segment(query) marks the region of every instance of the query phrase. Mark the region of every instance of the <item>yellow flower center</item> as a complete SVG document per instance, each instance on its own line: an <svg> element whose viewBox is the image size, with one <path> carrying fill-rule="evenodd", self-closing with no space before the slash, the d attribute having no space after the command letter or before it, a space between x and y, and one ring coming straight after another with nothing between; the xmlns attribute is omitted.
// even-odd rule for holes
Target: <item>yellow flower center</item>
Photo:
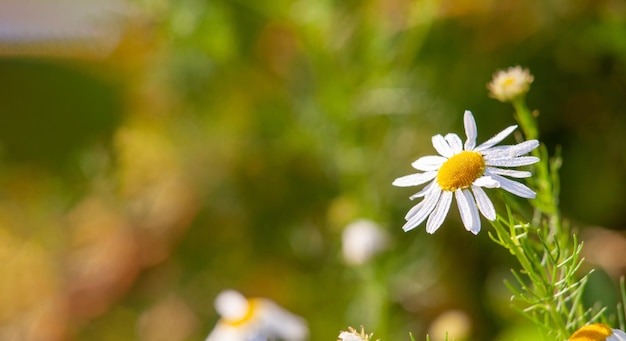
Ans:
<svg viewBox="0 0 626 341"><path fill-rule="evenodd" d="M509 77L507 77L503 82L503 86L505 86L505 87L513 85L515 82L515 78L511 76Z"/></svg>
<svg viewBox="0 0 626 341"><path fill-rule="evenodd" d="M478 178L483 175L485 168L485 162L483 157L479 152L469 151L464 151L451 157L440 167L437 177L437 182L443 190L450 191L455 191L460 188L468 188Z"/></svg>
<svg viewBox="0 0 626 341"><path fill-rule="evenodd" d="M576 331L567 341L605 341L613 332L611 328L607 325L598 323L585 326Z"/></svg>
<svg viewBox="0 0 626 341"><path fill-rule="evenodd" d="M224 319L224 322L229 325L234 327L243 325L245 323L251 320L254 315L255 309L257 304L258 304L257 300L253 299L249 299L248 302L249 306L247 311L245 315L238 319Z"/></svg>

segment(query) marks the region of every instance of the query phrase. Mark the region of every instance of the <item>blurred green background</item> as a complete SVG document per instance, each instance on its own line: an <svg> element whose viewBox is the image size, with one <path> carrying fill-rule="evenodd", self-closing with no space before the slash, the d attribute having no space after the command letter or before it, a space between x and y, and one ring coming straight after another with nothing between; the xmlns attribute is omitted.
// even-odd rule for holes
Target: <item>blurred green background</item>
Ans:
<svg viewBox="0 0 626 341"><path fill-rule="evenodd" d="M0 322L1 340L203 340L218 320L212 301L218 292L232 287L248 296L268 297L309 321L312 341L334 340L341 329L363 326L382 340L408 340L411 331L419 340L441 323L453 333L457 324L469 324L469 331L456 334L457 340L532 340L534 331L509 306L509 294L502 283L515 263L489 240L487 223L478 237L464 231L455 208L436 235L427 235L422 227L405 234L400 228L414 190L390 186L394 178L411 173L410 162L434 152L429 139L437 133L462 132L462 112L467 109L475 113L481 142L513 123L512 107L489 98L485 87L496 70L520 64L536 76L527 99L530 107L538 109L541 136L551 152L562 146L562 211L590 242L586 258L603 269L588 291L601 293L611 306L617 277L626 273L624 238L626 202L626 4L622 1L513 1L423 0L307 1L147 0L121 4L129 9L105 27L119 36L109 51L101 55L63 29L60 41L8 39L0 26ZM393 245L367 265L348 266L341 259L341 232L346 225L358 218L372 219L388 232Z"/></svg>

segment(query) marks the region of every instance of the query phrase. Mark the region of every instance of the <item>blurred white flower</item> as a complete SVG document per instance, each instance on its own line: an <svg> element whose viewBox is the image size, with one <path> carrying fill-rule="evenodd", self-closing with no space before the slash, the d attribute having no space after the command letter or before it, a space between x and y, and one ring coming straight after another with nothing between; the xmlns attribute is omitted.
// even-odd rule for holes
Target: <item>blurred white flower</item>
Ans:
<svg viewBox="0 0 626 341"><path fill-rule="evenodd" d="M626 334L624 331L617 329L612 329L606 324L597 323L584 326L572 334L568 341L626 341Z"/></svg>
<svg viewBox="0 0 626 341"><path fill-rule="evenodd" d="M495 146L514 131L518 126L510 126L480 145L476 144L477 130L476 123L470 111L465 111L464 122L467 139L464 145L457 134L435 135L432 139L433 146L440 155L423 156L411 164L414 168L423 172L400 177L393 182L394 186L404 187L421 185L430 181L422 190L415 194L410 199L424 197L422 201L409 210L405 218L407 222L403 227L404 232L416 227L428 218L425 231L432 234L441 226L449 210L453 197L455 197L465 229L475 234L482 228L478 211L491 222L497 218L493 204L482 188L500 188L523 198L534 198L536 193L523 184L504 177L523 178L532 176L531 172L514 170L506 168L530 165L538 162L539 158L532 156L523 156L539 146L538 140L530 140L514 145Z"/></svg>
<svg viewBox="0 0 626 341"><path fill-rule="evenodd" d="M343 258L346 263L352 265L357 265L365 263L373 256L387 248L389 241L389 237L386 232L377 224L371 220L363 219L359 219L346 226L342 234L342 248Z"/></svg>
<svg viewBox="0 0 626 341"><path fill-rule="evenodd" d="M369 341L370 339L373 335L373 333L367 334L365 333L364 328L365 327L361 326L361 331L359 332L355 329L351 327L348 327L348 331L341 331L338 337L339 339L336 341Z"/></svg>
<svg viewBox="0 0 626 341"><path fill-rule="evenodd" d="M522 96L529 91L530 85L535 78L530 74L528 69L523 69L519 66L511 67L505 71L501 70L494 74L491 82L487 86L490 92L490 96L502 102L510 101Z"/></svg>
<svg viewBox="0 0 626 341"><path fill-rule="evenodd" d="M269 299L259 298L248 299L235 290L227 290L220 293L215 300L215 308L221 317L205 341L264 341L268 339L278 339L288 341L302 341L308 338L308 328L304 319L287 311Z"/></svg>

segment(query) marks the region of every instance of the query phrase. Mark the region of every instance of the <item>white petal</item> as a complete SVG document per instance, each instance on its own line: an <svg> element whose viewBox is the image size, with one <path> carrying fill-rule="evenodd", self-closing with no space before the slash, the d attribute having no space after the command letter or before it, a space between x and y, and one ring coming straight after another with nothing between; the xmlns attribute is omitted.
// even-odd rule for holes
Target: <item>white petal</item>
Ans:
<svg viewBox="0 0 626 341"><path fill-rule="evenodd" d="M411 164L415 169L423 171L429 171L438 170L441 166L447 159L441 156L425 156L418 159Z"/></svg>
<svg viewBox="0 0 626 341"><path fill-rule="evenodd" d="M427 182L433 179L438 174L435 170L430 172L412 174L398 178L393 181L392 185L400 187L405 187L416 186Z"/></svg>
<svg viewBox="0 0 626 341"><path fill-rule="evenodd" d="M209 334L205 340L206 341L211 341L232 340L240 340L242 337L242 333L240 329L237 329L222 320L218 320L213 330Z"/></svg>
<svg viewBox="0 0 626 341"><path fill-rule="evenodd" d="M259 327L261 327L265 335L250 336L249 328L248 333L244 332L245 328L239 327L242 333L247 335L241 338L233 339L222 339L225 340L264 340L268 339L273 340L307 340L309 332L307 324L303 318L288 311L274 302L268 299L257 299L258 309L259 313L254 317L258 318ZM263 333L260 329L259 334Z"/></svg>
<svg viewBox="0 0 626 341"><path fill-rule="evenodd" d="M487 158L501 158L510 157L509 154L509 150L514 146L510 145L502 145L498 146L494 146L480 152Z"/></svg>
<svg viewBox="0 0 626 341"><path fill-rule="evenodd" d="M420 210L424 203L424 200L422 200L422 201L413 206L407 213L405 216L405 220L408 221Z"/></svg>
<svg viewBox="0 0 626 341"><path fill-rule="evenodd" d="M481 152L486 160L493 160L513 158L518 155L513 155L512 151L513 146L509 145L503 145L491 147L486 150L482 151Z"/></svg>
<svg viewBox="0 0 626 341"><path fill-rule="evenodd" d="M613 333L612 335L606 338L606 341L626 341L626 334L625 332L618 329L612 329Z"/></svg>
<svg viewBox="0 0 626 341"><path fill-rule="evenodd" d="M463 190L459 189L455 191L455 197L457 201L457 205L459 209L462 221L466 229L476 235L480 231L481 225L477 207L473 197L470 191L466 189Z"/></svg>
<svg viewBox="0 0 626 341"><path fill-rule="evenodd" d="M454 153L457 154L463 151L463 145L461 140L459 136L455 134L451 133L445 136L445 140L447 141L451 148Z"/></svg>
<svg viewBox="0 0 626 341"><path fill-rule="evenodd" d="M435 182L433 181L427 185L421 190L414 194L409 197L410 200L414 200L416 198L424 197L431 189Z"/></svg>
<svg viewBox="0 0 626 341"><path fill-rule="evenodd" d="M442 224L446 217L450 207L453 193L449 191L443 191L438 203L436 207L428 219L426 227L426 232L431 234L435 232Z"/></svg>
<svg viewBox="0 0 626 341"><path fill-rule="evenodd" d="M433 186L433 189L428 193L423 201L419 204L419 208L415 210L410 217L407 222L402 228L405 232L410 230L420 225L433 210L439 199L441 192L441 188L438 186Z"/></svg>
<svg viewBox="0 0 626 341"><path fill-rule="evenodd" d="M535 149L539 146L539 141L537 140L527 140L529 141L525 141L513 146L512 147L510 151L510 156L520 156L528 153Z"/></svg>
<svg viewBox="0 0 626 341"><path fill-rule="evenodd" d="M422 210L423 205L430 205L430 201L436 201L436 197L438 196L437 192L440 192L441 190L439 186L432 186L428 185L429 189L425 195L425 199L410 209L405 216L405 220L408 221L412 220L415 215ZM433 205L434 208L434 204Z"/></svg>
<svg viewBox="0 0 626 341"><path fill-rule="evenodd" d="M477 127L473 116L470 111L466 110L464 114L464 123L467 139L465 143L465 150L473 150L476 145L477 131Z"/></svg>
<svg viewBox="0 0 626 341"><path fill-rule="evenodd" d="M541 160L537 157L531 156L521 156L519 157L508 158L500 159L486 159L484 163L488 166L507 167L514 167L530 165L536 163Z"/></svg>
<svg viewBox="0 0 626 341"><path fill-rule="evenodd" d="M442 135L439 134L432 137L432 144L439 154L448 158L454 155L453 151Z"/></svg>
<svg viewBox="0 0 626 341"><path fill-rule="evenodd" d="M500 145L502 146L497 146L491 147L486 150L481 151L486 161L487 160L493 160L510 158L514 157L511 152L513 147L514 146L508 145Z"/></svg>
<svg viewBox="0 0 626 341"><path fill-rule="evenodd" d="M472 190L474 194L478 208L484 217L493 222L496 218L496 213L492 202L487 195L483 189L477 186L472 186Z"/></svg>
<svg viewBox="0 0 626 341"><path fill-rule="evenodd" d="M500 184L494 179L491 176L487 175L488 176L483 176L476 179L472 184L472 185L481 187L492 188L496 188L500 187Z"/></svg>
<svg viewBox="0 0 626 341"><path fill-rule="evenodd" d="M248 300L239 292L235 290L224 290L217 295L214 302L215 307L220 316L226 319L235 320L240 319L245 316L250 308Z"/></svg>
<svg viewBox="0 0 626 341"><path fill-rule="evenodd" d="M491 174L493 178L500 183L502 189L514 194L523 198L534 199L536 195L536 193L526 186L520 183L506 178L495 174Z"/></svg>
<svg viewBox="0 0 626 341"><path fill-rule="evenodd" d="M507 145L495 146L482 151L482 154L487 158L495 159L504 158L510 158L520 156L526 154L530 152L539 146L539 142L536 140L528 140L515 145Z"/></svg>
<svg viewBox="0 0 626 341"><path fill-rule="evenodd" d="M491 147L500 142L513 132L517 127L517 125L513 125L508 127L490 139L478 146L478 147L474 148L475 151L481 151L485 150L490 147Z"/></svg>
<svg viewBox="0 0 626 341"><path fill-rule="evenodd" d="M485 173L489 173L494 174L503 175L515 178L526 178L532 176L532 173L528 171L523 171L507 169L503 169L487 167L485 171Z"/></svg>

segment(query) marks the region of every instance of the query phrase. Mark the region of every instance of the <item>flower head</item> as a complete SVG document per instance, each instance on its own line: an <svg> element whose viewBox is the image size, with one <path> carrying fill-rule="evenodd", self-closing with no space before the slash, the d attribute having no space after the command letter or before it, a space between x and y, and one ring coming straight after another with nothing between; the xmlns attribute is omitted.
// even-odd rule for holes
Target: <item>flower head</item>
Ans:
<svg viewBox="0 0 626 341"><path fill-rule="evenodd" d="M205 341L242 341L276 339L288 341L304 341L308 336L308 327L303 319L287 311L270 300L261 298L248 299L235 290L225 290L218 295L215 300L215 308L221 317Z"/></svg>
<svg viewBox="0 0 626 341"><path fill-rule="evenodd" d="M364 264L374 256L385 249L389 243L389 238L385 230L373 221L365 219L359 219L346 226L342 234L342 248L343 258L346 263L350 265L357 265Z"/></svg>
<svg viewBox="0 0 626 341"><path fill-rule="evenodd" d="M355 329L351 327L348 327L348 331L341 331L338 337L340 338L336 341L369 341L370 339L373 335L373 333L367 334L365 333L364 328L365 327L361 326L361 331L359 332Z"/></svg>
<svg viewBox="0 0 626 341"><path fill-rule="evenodd" d="M568 341L626 341L626 333L618 329L612 329L607 325L599 323L584 326L572 334Z"/></svg>
<svg viewBox="0 0 626 341"><path fill-rule="evenodd" d="M491 82L486 86L490 91L490 96L497 99L502 102L511 101L527 93L534 78L530 73L528 69L523 69L519 66L511 67L507 71L501 70L494 74Z"/></svg>
<svg viewBox="0 0 626 341"><path fill-rule="evenodd" d="M404 232L419 226L427 217L426 232L433 233L441 226L449 210L453 196L457 203L464 226L469 231L476 234L480 231L481 225L478 211L491 222L497 218L493 204L482 188L499 188L521 197L533 199L536 193L526 186L506 177L523 178L532 176L531 172L515 170L508 168L529 165L538 162L539 158L532 156L523 156L536 148L540 143L536 140L530 140L514 145L495 146L513 132L517 126L510 126L480 145L476 145L477 129L475 121L470 111L465 111L464 122L467 139L464 145L457 134L437 135L432 137L433 146L440 155L424 156L412 163L413 167L423 172L397 178L392 185L403 187L422 185L430 181L422 190L412 196L411 199L423 197L425 198L410 210L404 218L408 221L403 227Z"/></svg>

